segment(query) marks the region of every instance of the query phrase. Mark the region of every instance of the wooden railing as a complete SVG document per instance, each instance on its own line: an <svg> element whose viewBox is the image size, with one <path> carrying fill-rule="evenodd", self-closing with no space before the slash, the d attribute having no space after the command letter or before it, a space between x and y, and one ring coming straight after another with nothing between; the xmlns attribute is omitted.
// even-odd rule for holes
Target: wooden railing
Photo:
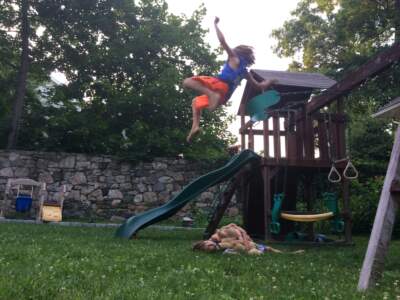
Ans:
<svg viewBox="0 0 400 300"><path fill-rule="evenodd" d="M301 166L305 161L310 162L315 161L317 166L318 161L329 162L336 159L344 158L346 154L345 147L345 134L346 118L344 114L337 114L318 113L302 118L297 118L297 114L293 113L283 113L277 112L269 114L272 116L267 120L263 121L262 129L254 129L252 122L242 122L243 127L239 130L242 135L242 148L254 149L254 136L263 136L264 142L264 156L266 160L271 161L294 164L298 162ZM247 136L247 145L246 142L246 134Z"/></svg>

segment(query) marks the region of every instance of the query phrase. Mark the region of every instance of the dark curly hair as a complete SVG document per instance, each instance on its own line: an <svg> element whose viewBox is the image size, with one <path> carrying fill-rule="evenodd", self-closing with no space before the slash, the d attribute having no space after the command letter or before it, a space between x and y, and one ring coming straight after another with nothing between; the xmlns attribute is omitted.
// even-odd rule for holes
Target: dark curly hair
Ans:
<svg viewBox="0 0 400 300"><path fill-rule="evenodd" d="M253 65L255 61L254 50L253 52L253 47L245 45L240 45L236 47L233 50L237 55L242 57L250 64L248 65Z"/></svg>
<svg viewBox="0 0 400 300"><path fill-rule="evenodd" d="M192 245L192 249L193 251L200 250L198 251L213 252L215 251L219 248L218 247L214 242L214 248L209 248L206 246L206 242L208 242L211 240L201 240L196 242Z"/></svg>

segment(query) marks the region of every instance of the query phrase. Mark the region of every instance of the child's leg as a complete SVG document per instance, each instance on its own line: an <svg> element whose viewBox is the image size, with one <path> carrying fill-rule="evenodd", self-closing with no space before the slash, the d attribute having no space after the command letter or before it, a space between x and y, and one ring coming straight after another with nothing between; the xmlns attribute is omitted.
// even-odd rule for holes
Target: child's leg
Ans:
<svg viewBox="0 0 400 300"><path fill-rule="evenodd" d="M269 246L266 250L266 251L275 253L286 253L284 252L278 249L270 247ZM298 251L289 252L285 252L287 253L294 254L299 254L304 253L304 250L296 250Z"/></svg>
<svg viewBox="0 0 400 300"><path fill-rule="evenodd" d="M183 81L183 85L185 88L189 88L199 92L199 93L207 95L209 99L209 104L208 108L211 112L212 111L218 107L220 101L221 95L217 92L211 90L206 87L200 82L196 80L191 78L188 78Z"/></svg>
<svg viewBox="0 0 400 300"><path fill-rule="evenodd" d="M192 126L190 131L186 139L188 143L189 142L190 142L192 138L199 130L199 126L201 114L201 109L197 108L196 105L196 99L195 97L192 101Z"/></svg>
<svg viewBox="0 0 400 300"><path fill-rule="evenodd" d="M267 252L279 253L283 253L281 250L274 248L268 246L266 249Z"/></svg>

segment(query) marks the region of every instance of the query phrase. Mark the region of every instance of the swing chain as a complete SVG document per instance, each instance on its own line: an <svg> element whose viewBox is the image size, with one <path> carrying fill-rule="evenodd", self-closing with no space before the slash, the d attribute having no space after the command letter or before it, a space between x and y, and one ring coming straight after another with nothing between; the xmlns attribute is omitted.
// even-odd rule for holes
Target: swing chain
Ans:
<svg viewBox="0 0 400 300"><path fill-rule="evenodd" d="M333 157L332 153L331 136L330 134L332 121L330 112L328 114L328 123L326 127L328 143L328 147L329 149L328 154L332 164L331 169L328 175L328 180L333 183L337 183L341 181L342 177L337 169L335 165L339 163L347 161L346 167L343 172L343 177L350 180L357 179L359 174L358 170L356 168L352 163L349 155L350 149L346 150L346 157L338 160L331 158ZM324 115L324 121L327 122L326 115ZM350 128L349 130L349 136L350 134ZM329 130L328 128L329 125Z"/></svg>
<svg viewBox="0 0 400 300"><path fill-rule="evenodd" d="M331 137L331 115L329 112L326 114L324 114L324 119L326 131L327 138L328 154L329 159L332 163L330 171L328 175L328 180L333 183L337 183L341 181L342 178L335 166L335 160L333 159ZM328 119L327 117L328 114Z"/></svg>
<svg viewBox="0 0 400 300"><path fill-rule="evenodd" d="M349 124L348 128L347 143L346 154L348 162L343 173L344 178L351 180L359 178L358 177L359 173L355 166L352 164L350 155L351 151L351 139L350 141L351 135L351 124Z"/></svg>

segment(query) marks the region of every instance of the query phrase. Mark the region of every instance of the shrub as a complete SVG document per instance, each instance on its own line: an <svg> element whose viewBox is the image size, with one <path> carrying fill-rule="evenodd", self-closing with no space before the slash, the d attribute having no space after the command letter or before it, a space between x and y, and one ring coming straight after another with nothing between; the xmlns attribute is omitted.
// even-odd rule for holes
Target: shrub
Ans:
<svg viewBox="0 0 400 300"><path fill-rule="evenodd" d="M384 180L384 176L378 176L366 179L364 182L356 181L352 181L351 186L351 206L353 217L353 233L363 233L363 234L371 232L376 212L378 205L383 184ZM394 236L400 236L400 225L399 218L397 218L397 221L394 227Z"/></svg>

